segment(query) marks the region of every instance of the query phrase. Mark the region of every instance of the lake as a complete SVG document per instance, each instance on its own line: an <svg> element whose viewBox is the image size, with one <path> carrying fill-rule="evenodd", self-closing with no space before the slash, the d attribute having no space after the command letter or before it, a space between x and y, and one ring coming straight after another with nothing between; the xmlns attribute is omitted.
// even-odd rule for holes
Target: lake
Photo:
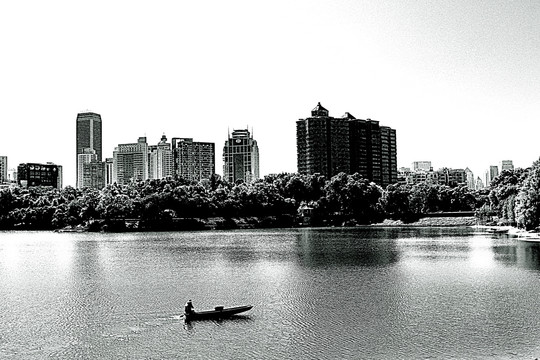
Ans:
<svg viewBox="0 0 540 360"><path fill-rule="evenodd" d="M507 236L481 233L469 228L358 228L255 230L111 234L93 233L0 232L0 359L172 359L189 358L212 359L400 359L474 358L533 359L540 356L540 249L538 244L521 242ZM248 313L228 320L183 322L183 303L192 298L196 310L210 309L217 305L232 306L249 304L255 306Z"/></svg>

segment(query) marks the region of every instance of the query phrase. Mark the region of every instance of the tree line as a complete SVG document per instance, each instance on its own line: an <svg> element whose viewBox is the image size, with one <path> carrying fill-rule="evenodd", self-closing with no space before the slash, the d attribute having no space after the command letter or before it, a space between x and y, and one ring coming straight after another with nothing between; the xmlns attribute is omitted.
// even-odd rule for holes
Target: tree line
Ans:
<svg viewBox="0 0 540 360"><path fill-rule="evenodd" d="M321 174L309 175L286 173L270 175L249 184L242 182L228 183L215 174L211 179L201 182L190 182L180 178L171 178L133 182L127 185L109 185L101 190L88 188L78 189L69 186L63 189L55 189L48 187L11 188L0 190L0 229L60 229L68 227L89 226L99 230L119 223L124 224L126 219L138 219L149 229L165 229L177 219L211 218L216 217L226 219L249 217L264 219L271 218L278 219L277 225L294 226L299 208L309 208L313 225L340 225L344 223L368 224L390 219L411 222L433 212L476 211L478 218L492 218L494 214L502 222L530 229L539 226L540 206L540 161L536 161L531 168L524 170L504 171L494 180L489 188L476 191L462 185L454 187L423 183L412 185L395 184L382 188L357 174L349 175L342 172L328 180Z"/></svg>

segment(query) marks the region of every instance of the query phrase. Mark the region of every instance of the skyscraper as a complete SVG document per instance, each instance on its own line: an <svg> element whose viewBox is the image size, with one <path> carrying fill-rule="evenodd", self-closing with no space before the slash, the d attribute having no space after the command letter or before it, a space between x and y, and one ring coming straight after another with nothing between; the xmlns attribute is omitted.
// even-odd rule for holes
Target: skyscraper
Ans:
<svg viewBox="0 0 540 360"><path fill-rule="evenodd" d="M148 175L150 179L160 179L174 175L173 162L173 156L172 151L171 144L167 142L167 138L164 134L160 141L157 145L153 145L148 147L149 155L149 173Z"/></svg>
<svg viewBox="0 0 540 360"><path fill-rule="evenodd" d="M8 170L7 156L0 156L0 184L8 181L8 174L7 170Z"/></svg>
<svg viewBox="0 0 540 360"><path fill-rule="evenodd" d="M378 121L357 119L348 112L341 118L330 117L328 111L319 103L311 112L311 117L304 119L300 119L296 122L297 134L297 156L298 172L304 174L320 173L329 178L341 172L350 174L358 173L367 179L383 186L397 182L397 160L396 131L387 126L380 126Z"/></svg>
<svg viewBox="0 0 540 360"><path fill-rule="evenodd" d="M138 143L120 144L115 149L113 153L113 181L121 185L127 184L132 181L143 180L143 181L148 179L148 145L146 141L146 137L139 137Z"/></svg>
<svg viewBox="0 0 540 360"><path fill-rule="evenodd" d="M215 172L215 144L206 142L194 142L192 138L173 138L172 140L175 174L187 180L194 181L199 181L210 178Z"/></svg>
<svg viewBox="0 0 540 360"><path fill-rule="evenodd" d="M243 130L234 130L231 137L230 133L228 139L225 143L223 151L223 179L231 183L238 180L242 180L248 183L259 179L259 151L257 143L253 138L248 129Z"/></svg>
<svg viewBox="0 0 540 360"><path fill-rule="evenodd" d="M99 114L91 112L85 112L77 114L76 125L76 162L77 176L76 183L78 187L82 182L82 173L78 170L83 168L79 166L79 154L83 154L85 149L92 149L96 152L96 161L102 161L102 122L101 117Z"/></svg>

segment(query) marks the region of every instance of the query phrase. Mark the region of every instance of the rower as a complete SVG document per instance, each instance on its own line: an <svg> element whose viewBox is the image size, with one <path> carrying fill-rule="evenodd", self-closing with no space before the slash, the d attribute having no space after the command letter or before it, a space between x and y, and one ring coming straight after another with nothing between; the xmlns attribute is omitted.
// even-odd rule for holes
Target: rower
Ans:
<svg viewBox="0 0 540 360"><path fill-rule="evenodd" d="M191 299L190 301L189 299L185 305L185 314L190 314L194 311L194 307L193 307Z"/></svg>

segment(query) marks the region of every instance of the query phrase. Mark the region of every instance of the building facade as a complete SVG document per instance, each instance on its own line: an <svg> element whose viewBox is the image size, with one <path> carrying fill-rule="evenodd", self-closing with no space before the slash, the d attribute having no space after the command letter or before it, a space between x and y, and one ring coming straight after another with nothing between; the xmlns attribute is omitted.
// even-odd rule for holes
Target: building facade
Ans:
<svg viewBox="0 0 540 360"><path fill-rule="evenodd" d="M206 142L194 142L192 138L172 138L174 172L177 176L190 181L199 181L209 179L215 172L215 144Z"/></svg>
<svg viewBox="0 0 540 360"><path fill-rule="evenodd" d="M491 165L487 171L486 169L485 178L485 186L490 186L491 183L499 174L498 166L494 165Z"/></svg>
<svg viewBox="0 0 540 360"><path fill-rule="evenodd" d="M233 183L239 180L249 183L259 179L259 151L257 143L253 138L248 129L243 130L234 130L228 137L223 149L223 179L229 182Z"/></svg>
<svg viewBox="0 0 540 360"><path fill-rule="evenodd" d="M114 159L112 158L106 158L105 161L105 185L109 185L113 184L113 171Z"/></svg>
<svg viewBox="0 0 540 360"><path fill-rule="evenodd" d="M157 145L153 145L148 147L149 157L148 163L149 167L148 175L150 179L160 179L168 177L172 177L174 175L173 160L173 155L172 151L171 144L167 142L167 139L165 135L163 135L160 141Z"/></svg>
<svg viewBox="0 0 540 360"><path fill-rule="evenodd" d="M89 186L88 176L84 174L85 169L85 165L94 162L98 162L96 152L93 148L84 148L81 153L77 154L77 182L76 187L81 188Z"/></svg>
<svg viewBox="0 0 540 360"><path fill-rule="evenodd" d="M8 160L7 156L0 156L0 184L3 183L8 182Z"/></svg>
<svg viewBox="0 0 540 360"><path fill-rule="evenodd" d="M412 163L413 167L413 171L424 170L424 171L428 171L432 169L432 166L431 161L415 161Z"/></svg>
<svg viewBox="0 0 540 360"><path fill-rule="evenodd" d="M105 187L105 162L95 160L83 164L82 181L81 188L85 187L92 188L100 190Z"/></svg>
<svg viewBox="0 0 540 360"><path fill-rule="evenodd" d="M299 119L296 123L297 147L297 160L298 172L302 174L311 174L320 173L329 178L341 172L350 174L359 173L363 177L384 187L398 181L396 131L387 126L380 126L379 122L371 119L357 119L348 112L341 118L330 117L328 111L319 103L311 112L311 117L304 119Z"/></svg>
<svg viewBox="0 0 540 360"><path fill-rule="evenodd" d="M17 171L17 184L22 187L43 186L49 186L60 189L62 188L62 170L61 166L50 163L45 164L33 163L23 163L18 166Z"/></svg>
<svg viewBox="0 0 540 360"><path fill-rule="evenodd" d="M133 181L146 180L148 179L148 145L145 137L140 137L137 143L124 144L120 144L115 149L113 153L113 181L120 185L128 184Z"/></svg>
<svg viewBox="0 0 540 360"><path fill-rule="evenodd" d="M94 149L97 161L102 161L102 122L101 117L99 114L91 112L84 112L77 115L76 124L76 161L77 177L76 181L77 187L82 183L82 173L78 170L83 168L79 163L79 154L84 154L85 149Z"/></svg>
<svg viewBox="0 0 540 360"><path fill-rule="evenodd" d="M513 161L511 160L502 160L501 163L501 172L505 170L509 170L513 171L514 169Z"/></svg>

